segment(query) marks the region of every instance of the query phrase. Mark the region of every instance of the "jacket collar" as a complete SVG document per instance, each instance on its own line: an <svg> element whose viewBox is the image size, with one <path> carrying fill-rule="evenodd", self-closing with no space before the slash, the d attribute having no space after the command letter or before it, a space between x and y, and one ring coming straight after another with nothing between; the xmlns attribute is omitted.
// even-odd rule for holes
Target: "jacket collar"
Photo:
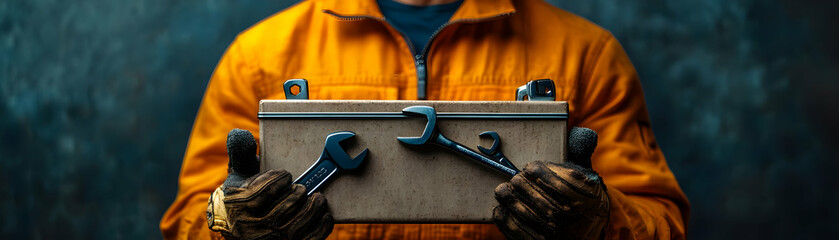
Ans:
<svg viewBox="0 0 839 240"><path fill-rule="evenodd" d="M516 12L511 0L464 0L461 5L452 17L450 22L462 20L469 21L479 21L500 16L509 15ZM384 18L375 0L324 0L322 11L340 18L348 19L371 18L384 19Z"/></svg>

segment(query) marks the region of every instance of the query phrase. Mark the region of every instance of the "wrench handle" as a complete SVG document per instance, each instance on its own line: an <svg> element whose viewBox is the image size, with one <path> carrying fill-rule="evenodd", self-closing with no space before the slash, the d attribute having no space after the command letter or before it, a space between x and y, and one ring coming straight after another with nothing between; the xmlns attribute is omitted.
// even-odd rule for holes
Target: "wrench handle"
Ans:
<svg viewBox="0 0 839 240"><path fill-rule="evenodd" d="M336 165L333 161L323 158L319 158L317 162L314 164L299 177L294 181L294 184L301 184L305 186L307 191L307 195L311 195L313 193L325 182L335 173L336 173L338 169Z"/></svg>
<svg viewBox="0 0 839 240"><path fill-rule="evenodd" d="M473 150L468 148L461 144L451 140L439 133L437 137L434 142L439 145L443 146L456 152L479 162L492 168L502 172L512 177L520 171L508 167L501 164L489 158L484 156Z"/></svg>
<svg viewBox="0 0 839 240"><path fill-rule="evenodd" d="M498 160L497 162L501 163L501 164L510 168L516 171L517 173L521 171L510 161L502 154L498 154L496 158L496 156L493 156Z"/></svg>

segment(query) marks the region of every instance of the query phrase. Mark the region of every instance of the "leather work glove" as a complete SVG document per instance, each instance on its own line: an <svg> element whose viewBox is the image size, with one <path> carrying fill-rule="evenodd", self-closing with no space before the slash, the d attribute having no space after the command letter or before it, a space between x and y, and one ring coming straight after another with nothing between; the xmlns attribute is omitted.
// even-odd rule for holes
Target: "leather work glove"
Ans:
<svg viewBox="0 0 839 240"><path fill-rule="evenodd" d="M225 182L215 190L209 200L207 215L208 224L211 230L219 232L227 239L324 239L331 233L334 223L327 206L326 200L319 192L307 197L304 185L292 184L291 174L284 170L272 170L259 173L259 161L256 155L256 143L252 134L246 130L234 129L228 135L227 146L229 158L228 176Z"/></svg>
<svg viewBox="0 0 839 240"><path fill-rule="evenodd" d="M569 161L562 163L535 161L528 164L508 182L500 184L495 190L495 197L499 204L493 210L493 220L502 233L510 239L602 239L608 219L610 206L606 188L598 174L591 169L590 157L596 145L597 134L591 129L574 127L569 134Z"/></svg>

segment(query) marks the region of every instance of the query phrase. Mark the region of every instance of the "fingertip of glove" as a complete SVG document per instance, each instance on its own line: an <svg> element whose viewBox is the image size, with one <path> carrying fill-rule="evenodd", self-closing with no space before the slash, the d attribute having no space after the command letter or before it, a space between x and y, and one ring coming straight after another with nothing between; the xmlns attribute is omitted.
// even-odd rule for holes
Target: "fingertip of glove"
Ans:
<svg viewBox="0 0 839 240"><path fill-rule="evenodd" d="M495 196L496 200L500 203L506 202L510 201L508 200L513 197L513 187L510 182L504 182L506 183L499 184L495 189Z"/></svg>
<svg viewBox="0 0 839 240"><path fill-rule="evenodd" d="M501 192L503 192L508 191L509 187L509 182L505 182L498 185L497 186L494 191L497 194Z"/></svg>
<svg viewBox="0 0 839 240"><path fill-rule="evenodd" d="M510 183L514 186L520 186L527 183L528 180L521 174L517 174L511 178Z"/></svg>
<svg viewBox="0 0 839 240"><path fill-rule="evenodd" d="M494 207L493 206L492 213L493 222L497 225L505 224L506 212L500 205L498 205Z"/></svg>
<svg viewBox="0 0 839 240"><path fill-rule="evenodd" d="M329 224L330 226L333 225L334 225L334 218L329 211L327 211L324 216L324 222Z"/></svg>
<svg viewBox="0 0 839 240"><path fill-rule="evenodd" d="M306 187L304 185L295 183L296 184L292 184L291 188L292 188L291 194L298 195L305 195L307 191Z"/></svg>
<svg viewBox="0 0 839 240"><path fill-rule="evenodd" d="M333 218L330 213L326 212L326 213L322 215L318 221L319 223L311 233L303 239L325 239L332 233L335 223Z"/></svg>
<svg viewBox="0 0 839 240"><path fill-rule="evenodd" d="M335 222L333 216L330 214L332 213L327 212L324 216L322 222L324 228L326 228L324 234L324 238L330 235L334 227Z"/></svg>
<svg viewBox="0 0 839 240"><path fill-rule="evenodd" d="M319 207L326 204L326 197L322 194L318 192L315 192L310 196L312 201L314 201L315 206L317 206Z"/></svg>

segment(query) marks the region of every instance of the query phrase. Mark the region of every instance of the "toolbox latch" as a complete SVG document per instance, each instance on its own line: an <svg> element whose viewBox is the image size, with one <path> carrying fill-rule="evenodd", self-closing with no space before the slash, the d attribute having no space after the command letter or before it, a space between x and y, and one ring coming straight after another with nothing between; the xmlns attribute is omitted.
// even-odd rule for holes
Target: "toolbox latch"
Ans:
<svg viewBox="0 0 839 240"><path fill-rule="evenodd" d="M553 81L549 79L540 79L528 82L528 83L517 88L516 93L516 101L525 101L525 99L532 101L556 101L556 96L555 85Z"/></svg>
<svg viewBox="0 0 839 240"><path fill-rule="evenodd" d="M308 100L309 98L308 89L308 85L307 80L303 79L290 79L284 82L283 87L286 99L303 100ZM298 90L297 94L292 93L292 87L297 86L299 91Z"/></svg>

